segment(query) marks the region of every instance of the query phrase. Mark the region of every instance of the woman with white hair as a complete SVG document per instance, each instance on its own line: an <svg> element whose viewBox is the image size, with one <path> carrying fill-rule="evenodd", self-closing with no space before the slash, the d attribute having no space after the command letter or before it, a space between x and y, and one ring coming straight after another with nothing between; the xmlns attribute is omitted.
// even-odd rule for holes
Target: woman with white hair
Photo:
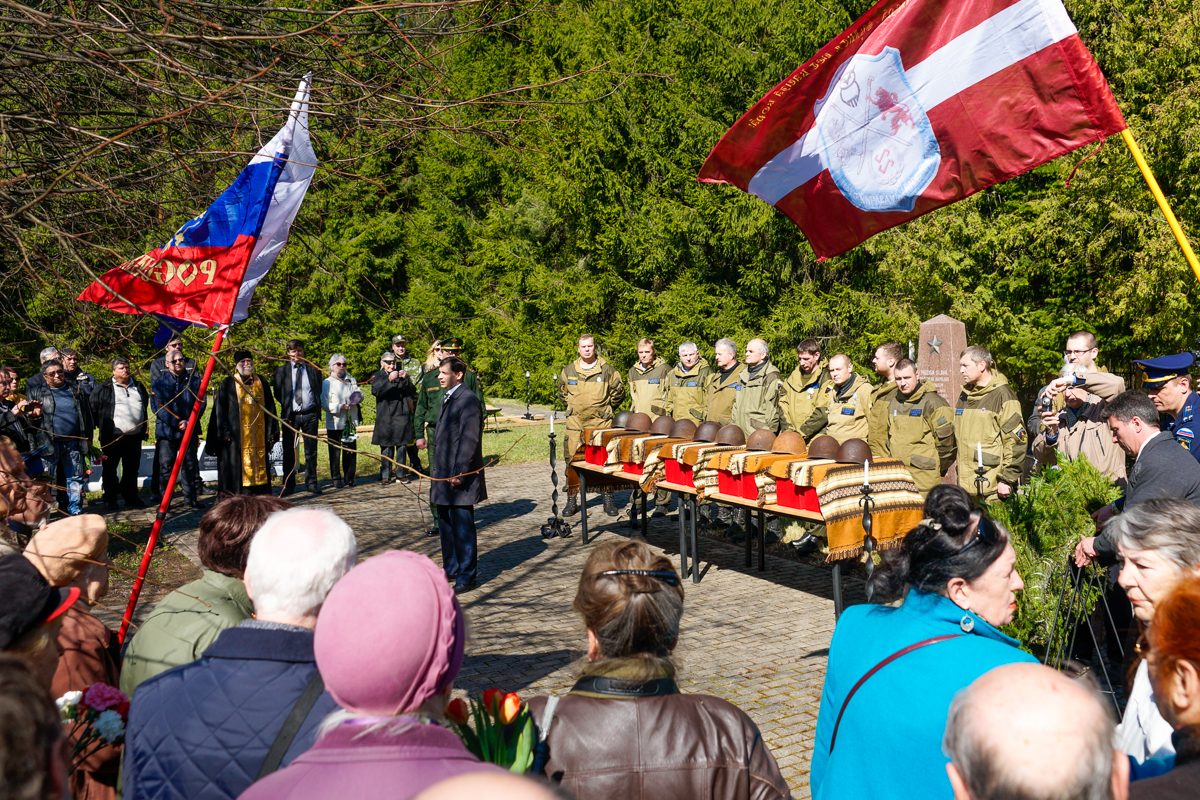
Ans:
<svg viewBox="0 0 1200 800"><path fill-rule="evenodd" d="M1107 527L1116 545L1121 566L1118 582L1132 604L1134 617L1144 626L1153 619L1157 603L1186 576L1200 575L1200 507L1179 498L1156 498L1136 505L1113 519ZM1135 679L1117 735L1117 746L1140 763L1151 758L1163 758L1174 754L1171 736L1173 728L1161 715L1156 705L1146 661L1142 660L1137 666Z"/></svg>
<svg viewBox="0 0 1200 800"><path fill-rule="evenodd" d="M361 420L360 405L362 398L356 379L347 373L347 360L345 355L336 352L329 360L329 377L322 382L321 405L326 411L326 430L330 468L334 489L355 485L357 427Z"/></svg>

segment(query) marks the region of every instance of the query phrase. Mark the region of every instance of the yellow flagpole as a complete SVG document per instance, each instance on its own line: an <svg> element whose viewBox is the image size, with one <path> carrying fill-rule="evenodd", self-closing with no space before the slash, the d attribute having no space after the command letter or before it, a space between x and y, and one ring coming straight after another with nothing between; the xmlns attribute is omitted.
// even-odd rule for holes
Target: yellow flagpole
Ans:
<svg viewBox="0 0 1200 800"><path fill-rule="evenodd" d="M1140 149L1128 128L1121 131L1122 138L1133 157L1174 235L1188 263L1196 277L1200 281L1200 264L1188 241L1186 236L1170 207L1147 163Z"/></svg>

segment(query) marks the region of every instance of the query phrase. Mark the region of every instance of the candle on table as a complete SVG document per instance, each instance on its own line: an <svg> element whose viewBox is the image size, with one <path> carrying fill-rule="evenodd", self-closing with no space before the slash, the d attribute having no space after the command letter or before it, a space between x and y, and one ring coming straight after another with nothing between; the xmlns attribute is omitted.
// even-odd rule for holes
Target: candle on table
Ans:
<svg viewBox="0 0 1200 800"><path fill-rule="evenodd" d="M870 487L869 474L869 461L864 461L864 486Z"/></svg>
<svg viewBox="0 0 1200 800"><path fill-rule="evenodd" d="M982 443L977 441L977 459L978 465L981 469L983 467L982 456Z"/></svg>

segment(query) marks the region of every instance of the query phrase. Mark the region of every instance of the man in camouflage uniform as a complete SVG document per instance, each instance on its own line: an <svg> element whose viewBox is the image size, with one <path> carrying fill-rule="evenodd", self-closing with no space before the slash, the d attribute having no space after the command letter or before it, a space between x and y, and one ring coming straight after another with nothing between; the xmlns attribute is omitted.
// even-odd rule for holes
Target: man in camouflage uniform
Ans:
<svg viewBox="0 0 1200 800"><path fill-rule="evenodd" d="M568 500L563 513L568 516L578 512L578 473L570 465L570 460L582 443L582 435L585 428L603 427L611 424L615 410L625 398L625 388L619 372L597 353L594 337L588 333L579 338L577 346L579 358L564 368L560 374L558 384L559 401L565 406L567 415L564 442L564 462L566 466ZM617 513L611 489L604 492L604 510L612 517Z"/></svg>
<svg viewBox="0 0 1200 800"><path fill-rule="evenodd" d="M723 426L732 423L732 407L737 393L736 389L742 366L738 360L736 343L732 339L722 338L716 342L714 347L717 369L710 374L706 391L706 421L714 421Z"/></svg>
<svg viewBox="0 0 1200 800"><path fill-rule="evenodd" d="M918 491L925 497L934 486L940 484L942 477L954 462L956 447L953 421L954 415L947 402L938 393L935 385L929 380L919 380L916 363L904 357L892 368L897 390L887 402L887 413L884 417L887 440L887 449L890 457L900 459L908 468Z"/></svg>
<svg viewBox="0 0 1200 800"><path fill-rule="evenodd" d="M745 355L745 366L739 374L739 386L732 410L732 423L740 427L748 438L755 430L766 429L778 433L781 422L779 403L782 387L782 379L778 370L769 360L768 344L762 339L756 337L747 343Z"/></svg>
<svg viewBox="0 0 1200 800"><path fill-rule="evenodd" d="M994 361L988 350L981 346L969 346L960 355L960 373L963 379L963 387L955 409L954 425L957 448L957 468L959 485L975 497L978 493L985 502L1009 497L1017 486L1025 460L1028 436L1022 418L1020 404L1006 377L994 369ZM976 486L977 468L981 461L983 468L983 483Z"/></svg>
<svg viewBox="0 0 1200 800"><path fill-rule="evenodd" d="M671 370L669 364L662 358L657 356L654 342L646 337L638 341L637 352L638 360L628 373L628 380L631 412L648 414L652 421L663 415ZM654 503L655 514L664 514L670 502L670 492L664 489L656 492ZM631 492L629 504L630 510L628 524L631 528L639 527L637 515L639 506L636 492Z"/></svg>
<svg viewBox="0 0 1200 800"><path fill-rule="evenodd" d="M847 355L839 353L829 359L830 379L823 386L818 404L808 421L801 428L800 433L808 440L818 434L830 435L840 443L852 438L868 439L868 417L871 407L872 387L865 377L859 375L854 371L853 364Z"/></svg>
<svg viewBox="0 0 1200 800"><path fill-rule="evenodd" d="M821 398L823 385L830 379L827 360L823 358L820 344L816 339L808 338L797 344L798 366L788 378L784 385L780 403L783 419L783 429L802 433L806 439L811 439L801 429L812 416Z"/></svg>
<svg viewBox="0 0 1200 800"><path fill-rule="evenodd" d="M418 449L427 449L431 472L435 454L436 427L442 404L444 392L439 383L437 369L429 369L420 378L413 417L413 427L416 438L415 445ZM451 356L457 356L462 360L463 339L455 337L448 337L435 344L434 356L441 360ZM477 374L468 366L462 381L463 386L479 398L481 405L485 405ZM430 526L426 532L428 536L438 536L436 504L429 502L432 515ZM398 363L401 356L397 355Z"/></svg>
<svg viewBox="0 0 1200 800"><path fill-rule="evenodd" d="M630 409L634 413L647 413L653 420L665 413L664 406L671 369L669 364L662 358L657 356L654 342L646 337L638 342L637 350L638 360L628 373Z"/></svg>
<svg viewBox="0 0 1200 800"><path fill-rule="evenodd" d="M697 345L691 341L682 343L678 348L679 362L671 372L665 407L668 414L677 420L688 419L699 425L706 418L706 397L708 380L711 370L706 360L699 355Z"/></svg>
<svg viewBox="0 0 1200 800"><path fill-rule="evenodd" d="M871 410L868 416L868 435L867 440L873 456L880 458L889 456L888 447L888 418L890 402L895 395L897 389L893 373L895 366L903 356L901 345L893 340L876 347L872 363L875 371L883 380L881 384L874 387L871 396Z"/></svg>
<svg viewBox="0 0 1200 800"><path fill-rule="evenodd" d="M412 382L419 387L422 378L423 368L420 361L408 354L406 337L402 334L396 334L391 341L391 350L395 356L397 368L406 373ZM419 449L415 443L407 446L399 459L399 463L403 464L405 455L410 466L419 472L423 471L419 456ZM410 415L415 412L416 398L410 398ZM414 432L419 439L420 432L414 422Z"/></svg>

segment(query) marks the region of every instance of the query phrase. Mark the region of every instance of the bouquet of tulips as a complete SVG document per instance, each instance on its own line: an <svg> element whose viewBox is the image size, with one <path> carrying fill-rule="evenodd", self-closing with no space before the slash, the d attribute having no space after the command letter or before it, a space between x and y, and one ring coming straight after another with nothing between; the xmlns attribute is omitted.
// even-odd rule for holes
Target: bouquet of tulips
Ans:
<svg viewBox="0 0 1200 800"><path fill-rule="evenodd" d="M507 693L495 688L484 690L480 698L454 699L447 705L446 716L468 750L483 761L496 764L516 773L526 773L532 764L536 738L532 717L528 708L515 693Z"/></svg>
<svg viewBox="0 0 1200 800"><path fill-rule="evenodd" d="M62 723L72 725L68 733L74 741L71 771L77 769L92 755L106 745L123 743L129 708L129 698L117 688L103 683L94 683L85 690L68 692L56 701Z"/></svg>

